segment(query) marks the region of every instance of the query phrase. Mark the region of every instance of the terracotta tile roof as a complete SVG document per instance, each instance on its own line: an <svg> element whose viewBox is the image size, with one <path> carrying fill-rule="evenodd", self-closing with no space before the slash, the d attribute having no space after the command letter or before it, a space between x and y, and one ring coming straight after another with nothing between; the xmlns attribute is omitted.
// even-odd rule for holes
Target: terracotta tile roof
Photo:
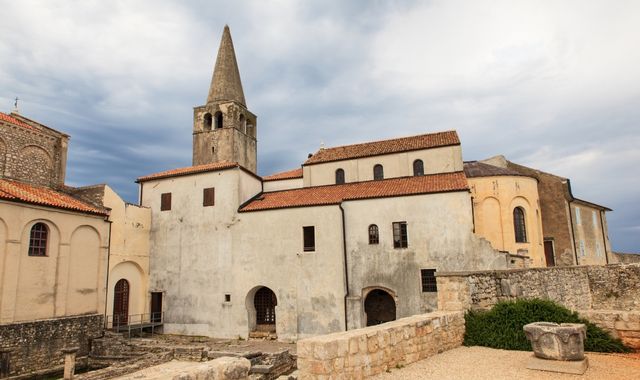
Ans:
<svg viewBox="0 0 640 380"><path fill-rule="evenodd" d="M96 208L65 193L59 192L47 187L37 186L11 180L4 179L0 179L0 199L5 199L15 201L76 211L100 215L108 215L106 210Z"/></svg>
<svg viewBox="0 0 640 380"><path fill-rule="evenodd" d="M290 179L298 178L302 178L303 176L303 171L301 167L297 169L292 170L276 173L268 176L264 176L263 179L265 181L270 181Z"/></svg>
<svg viewBox="0 0 640 380"><path fill-rule="evenodd" d="M465 175L469 178L479 177L498 176L526 176L526 175L512 169L500 167L476 161L471 161L467 162L464 162L464 171Z"/></svg>
<svg viewBox="0 0 640 380"><path fill-rule="evenodd" d="M386 140L342 146L330 148L323 148L318 151L303 164L309 165L327 162L381 155L409 151L453 145L459 145L460 141L455 131L447 131L443 132Z"/></svg>
<svg viewBox="0 0 640 380"><path fill-rule="evenodd" d="M240 208L240 212L265 210L294 207L302 207L339 204L343 201L352 200L402 196L444 192L468 190L467 179L462 172L455 172L423 176L395 178L383 180L350 183L339 185L322 186L263 193L259 195Z"/></svg>
<svg viewBox="0 0 640 380"><path fill-rule="evenodd" d="M138 178L135 182L143 182L151 180L173 177L193 174L227 169L236 167L240 167L238 163L232 162L223 161L221 162L199 165L181 168L173 169L144 176Z"/></svg>
<svg viewBox="0 0 640 380"><path fill-rule="evenodd" d="M0 120L32 130L37 130L34 127L22 121L17 119L10 115L0 112Z"/></svg>

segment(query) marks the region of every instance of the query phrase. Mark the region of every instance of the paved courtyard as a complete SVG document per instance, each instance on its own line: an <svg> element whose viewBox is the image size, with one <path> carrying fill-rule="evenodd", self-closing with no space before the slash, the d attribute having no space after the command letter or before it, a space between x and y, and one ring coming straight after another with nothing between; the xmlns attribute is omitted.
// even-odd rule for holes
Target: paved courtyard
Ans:
<svg viewBox="0 0 640 380"><path fill-rule="evenodd" d="M375 380L396 379L409 379L414 380L427 379L450 380L471 379L475 380L528 379L534 380L561 379L625 380L640 379L640 355L636 354L626 355L616 355L587 353L589 368L584 375L574 375L530 370L525 367L532 353L521 351L512 351L500 350L482 347L460 347L431 357L403 368L393 369L386 373L374 377Z"/></svg>

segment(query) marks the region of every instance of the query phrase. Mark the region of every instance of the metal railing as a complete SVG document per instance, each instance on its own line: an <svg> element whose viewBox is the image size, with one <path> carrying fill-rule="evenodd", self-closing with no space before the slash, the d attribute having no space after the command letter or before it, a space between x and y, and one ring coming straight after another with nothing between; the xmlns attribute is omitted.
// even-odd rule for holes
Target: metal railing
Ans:
<svg viewBox="0 0 640 380"><path fill-rule="evenodd" d="M108 315L105 321L105 329L111 330L117 332L127 332L130 338L132 331L136 332L138 330L142 332L145 328L150 329L153 335L155 332L155 328L161 326L164 321L164 312L152 312L154 313L149 313L125 315L126 314L118 315Z"/></svg>

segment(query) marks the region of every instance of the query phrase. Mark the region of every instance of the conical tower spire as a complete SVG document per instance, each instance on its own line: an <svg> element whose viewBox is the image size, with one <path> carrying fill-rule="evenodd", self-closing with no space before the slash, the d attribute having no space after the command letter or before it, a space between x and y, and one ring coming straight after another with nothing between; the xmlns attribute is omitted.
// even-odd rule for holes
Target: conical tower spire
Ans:
<svg viewBox="0 0 640 380"><path fill-rule="evenodd" d="M217 57L209 91L207 99L207 103L222 101L234 101L246 106L246 104L235 54L233 43L228 25L225 25Z"/></svg>

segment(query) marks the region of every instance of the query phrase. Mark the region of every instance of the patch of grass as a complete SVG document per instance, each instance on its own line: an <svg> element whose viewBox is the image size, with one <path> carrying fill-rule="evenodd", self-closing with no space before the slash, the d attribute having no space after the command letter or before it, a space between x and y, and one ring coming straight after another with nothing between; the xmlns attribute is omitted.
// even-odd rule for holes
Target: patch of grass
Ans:
<svg viewBox="0 0 640 380"><path fill-rule="evenodd" d="M530 323L541 321L559 323L584 323L587 328L587 337L585 343L585 350L595 352L628 352L632 351L618 339L611 337L607 332L588 321L579 317L577 313L573 312L566 308L551 301L538 299L518 300L514 302L498 302L490 311L470 311L465 315L466 329L464 340L464 346L483 346L501 349L531 351L531 345L524 334L523 326Z"/></svg>

